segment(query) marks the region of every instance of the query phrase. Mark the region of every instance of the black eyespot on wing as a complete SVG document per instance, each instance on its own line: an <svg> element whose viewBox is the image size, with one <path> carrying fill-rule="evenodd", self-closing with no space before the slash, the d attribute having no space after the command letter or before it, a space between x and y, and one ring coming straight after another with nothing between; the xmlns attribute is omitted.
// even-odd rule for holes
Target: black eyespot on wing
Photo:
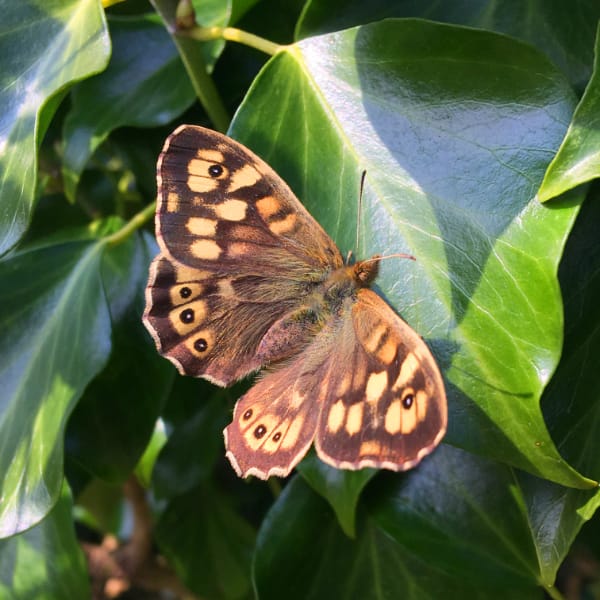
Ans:
<svg viewBox="0 0 600 600"><path fill-rule="evenodd" d="M208 344L205 338L198 338L194 343L194 348L199 352L205 352L208 348Z"/></svg>
<svg viewBox="0 0 600 600"><path fill-rule="evenodd" d="M223 174L223 168L222 166L218 164L214 164L209 167L208 170L209 175L214 178L217 178Z"/></svg>
<svg viewBox="0 0 600 600"><path fill-rule="evenodd" d="M413 404L414 400L414 395L412 394L407 394L402 400L402 404L405 409L410 409Z"/></svg>
<svg viewBox="0 0 600 600"><path fill-rule="evenodd" d="M183 323L188 324L193 322L194 320L195 315L193 309L188 308L188 309L183 310L180 314L180 319Z"/></svg>

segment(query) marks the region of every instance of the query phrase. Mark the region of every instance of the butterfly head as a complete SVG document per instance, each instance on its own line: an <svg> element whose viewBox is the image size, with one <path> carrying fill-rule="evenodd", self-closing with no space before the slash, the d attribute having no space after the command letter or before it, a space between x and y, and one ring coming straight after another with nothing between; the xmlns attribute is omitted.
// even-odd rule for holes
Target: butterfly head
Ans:
<svg viewBox="0 0 600 600"><path fill-rule="evenodd" d="M379 262L382 258L381 255L375 255L370 259L364 260L356 263L351 266L353 278L358 287L369 287L378 275L379 267Z"/></svg>

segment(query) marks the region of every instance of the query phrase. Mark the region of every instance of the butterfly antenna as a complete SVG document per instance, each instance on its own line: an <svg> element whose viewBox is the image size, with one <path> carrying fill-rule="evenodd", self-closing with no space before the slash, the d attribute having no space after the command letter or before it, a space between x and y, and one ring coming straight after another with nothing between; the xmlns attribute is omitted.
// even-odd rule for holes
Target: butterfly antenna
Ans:
<svg viewBox="0 0 600 600"><path fill-rule="evenodd" d="M365 263L381 261L386 260L392 258L403 258L412 260L416 262L416 258L412 255L404 253L395 253L390 255L380 256L374 256L368 259L362 260L361 263Z"/></svg>
<svg viewBox="0 0 600 600"><path fill-rule="evenodd" d="M366 170L363 170L361 176L359 192L358 200L357 213L356 239L355 251L360 255L359 250L360 229L362 218L362 205L364 186L366 175Z"/></svg>

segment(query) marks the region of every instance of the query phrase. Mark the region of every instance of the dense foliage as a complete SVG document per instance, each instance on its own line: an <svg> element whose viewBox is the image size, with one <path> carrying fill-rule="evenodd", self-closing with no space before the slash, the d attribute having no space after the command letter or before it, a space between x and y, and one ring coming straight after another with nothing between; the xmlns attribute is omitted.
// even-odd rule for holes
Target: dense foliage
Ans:
<svg viewBox="0 0 600 600"><path fill-rule="evenodd" d="M56 598L115 597L121 590L170 590L182 598L525 598L600 597L599 481L600 477L600 196L596 179L600 174L600 5L594 0L539 2L328 1L220 0L131 0L103 5L97 0L0 0L0 253L0 598ZM417 261L384 261L377 289L426 340L442 368L449 398L449 430L442 445L411 473L337 471L310 454L287 481L240 481L224 457L222 430L248 381L223 391L206 382L182 377L158 354L141 321L149 262L157 252L152 223L156 160L165 137L183 121L228 132L268 160L342 249L363 256L408 251ZM360 174L367 171L358 248L355 241Z"/></svg>

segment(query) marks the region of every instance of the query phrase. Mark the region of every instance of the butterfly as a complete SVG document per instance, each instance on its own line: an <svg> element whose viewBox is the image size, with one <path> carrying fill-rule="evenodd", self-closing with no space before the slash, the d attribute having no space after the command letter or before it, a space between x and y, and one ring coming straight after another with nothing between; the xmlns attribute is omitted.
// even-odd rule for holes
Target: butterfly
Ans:
<svg viewBox="0 0 600 600"><path fill-rule="evenodd" d="M443 380L434 358L424 342L370 286L378 274L379 256L349 265L331 239L274 170L250 150L227 136L199 126L182 125L168 137L158 160L156 230L160 253L151 264L143 319L159 350L183 374L204 378L223 387L261 370L255 384L236 403L232 421L224 431L226 455L239 476L287 476L313 443L321 461L341 469L382 468L398 471L413 467L438 444L446 431L447 407Z"/></svg>

